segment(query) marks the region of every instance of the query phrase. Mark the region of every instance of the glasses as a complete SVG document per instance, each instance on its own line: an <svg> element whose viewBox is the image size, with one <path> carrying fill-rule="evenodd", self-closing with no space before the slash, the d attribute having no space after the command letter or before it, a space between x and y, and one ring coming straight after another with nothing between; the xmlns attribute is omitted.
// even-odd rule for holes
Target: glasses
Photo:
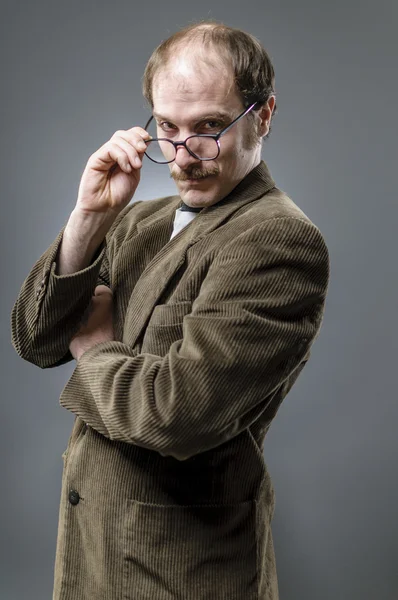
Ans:
<svg viewBox="0 0 398 600"><path fill-rule="evenodd" d="M166 138L153 138L145 141L147 148L145 155L152 161L159 164L168 164L175 160L178 146L184 146L190 155L199 160L205 161L214 160L219 156L220 150L220 138L232 128L237 122L251 111L256 106L257 102L255 102L246 109L228 125L217 134L198 134L190 136L183 141L173 141ZM152 115L144 127L145 131L154 117Z"/></svg>

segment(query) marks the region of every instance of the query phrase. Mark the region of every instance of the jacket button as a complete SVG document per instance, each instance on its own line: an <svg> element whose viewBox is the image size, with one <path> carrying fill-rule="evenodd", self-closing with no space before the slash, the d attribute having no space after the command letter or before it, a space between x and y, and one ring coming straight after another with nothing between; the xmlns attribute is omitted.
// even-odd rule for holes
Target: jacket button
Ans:
<svg viewBox="0 0 398 600"><path fill-rule="evenodd" d="M74 490L70 490L69 495L69 500L72 505L76 505L79 503L80 497L78 492Z"/></svg>

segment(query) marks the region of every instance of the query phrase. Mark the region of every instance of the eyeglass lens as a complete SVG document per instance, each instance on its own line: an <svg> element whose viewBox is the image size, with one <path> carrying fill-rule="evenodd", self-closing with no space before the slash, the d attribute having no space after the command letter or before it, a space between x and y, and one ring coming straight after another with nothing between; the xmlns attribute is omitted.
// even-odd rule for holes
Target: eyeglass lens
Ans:
<svg viewBox="0 0 398 600"><path fill-rule="evenodd" d="M190 151L194 153L198 159L202 160L215 158L218 154L218 145L215 139L210 137L204 137L194 136L186 139L186 144ZM147 142L147 148L146 153L148 157L157 162L162 163L170 162L174 160L176 156L176 149L172 142L165 140L158 141L151 141Z"/></svg>

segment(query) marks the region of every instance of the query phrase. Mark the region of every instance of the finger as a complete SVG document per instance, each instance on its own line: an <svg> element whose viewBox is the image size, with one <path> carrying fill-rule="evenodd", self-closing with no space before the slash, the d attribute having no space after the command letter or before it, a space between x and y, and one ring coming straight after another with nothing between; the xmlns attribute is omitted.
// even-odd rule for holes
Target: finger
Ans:
<svg viewBox="0 0 398 600"><path fill-rule="evenodd" d="M116 133L116 138L118 141L122 139L132 146L138 153L142 155L146 151L147 147L146 141L148 141L152 136L144 138L136 133L127 132L125 131L121 131Z"/></svg>
<svg viewBox="0 0 398 600"><path fill-rule="evenodd" d="M148 139L151 137L149 133L144 129L137 126L125 131L123 130L122 129L123 133L127 133L128 135L132 134L136 134L140 136L144 139Z"/></svg>
<svg viewBox="0 0 398 600"><path fill-rule="evenodd" d="M142 163L137 156L139 162L130 163L130 158L125 149L120 145L114 141L109 141L104 149L106 153L109 158L108 162L112 161L117 163L123 171L131 174L132 168L136 169L140 167Z"/></svg>
<svg viewBox="0 0 398 600"><path fill-rule="evenodd" d="M115 137L120 137L136 146L136 143L151 139L152 137L149 133L142 129L137 130L137 128L133 128L133 129L125 131L126 130L120 130L114 133Z"/></svg>
<svg viewBox="0 0 398 600"><path fill-rule="evenodd" d="M104 294L108 294L112 295L113 293L113 291L109 287L102 284L100 285L99 285L95 288L94 295L98 296L99 295Z"/></svg>
<svg viewBox="0 0 398 600"><path fill-rule="evenodd" d="M147 148L147 144L143 140L142 138L137 136L137 139L131 140L125 138L117 135L114 139L114 143L116 143L125 151L129 158L130 163L133 168L141 167L142 163L142 159L143 155Z"/></svg>

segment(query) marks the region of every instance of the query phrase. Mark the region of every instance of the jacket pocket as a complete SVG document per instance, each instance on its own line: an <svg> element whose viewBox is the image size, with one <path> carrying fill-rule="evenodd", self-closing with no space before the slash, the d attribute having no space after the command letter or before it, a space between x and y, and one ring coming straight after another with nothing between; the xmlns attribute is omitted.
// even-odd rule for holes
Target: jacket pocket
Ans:
<svg viewBox="0 0 398 600"><path fill-rule="evenodd" d="M165 356L168 352L172 344L183 337L183 318L192 311L192 301L183 301L175 304L164 304L155 306L145 331L140 352L145 352L161 356Z"/></svg>
<svg viewBox="0 0 398 600"><path fill-rule="evenodd" d="M128 499L126 509L123 545L124 556L123 600L258 600L257 589L256 502L250 501L228 505L161 505L144 503Z"/></svg>

